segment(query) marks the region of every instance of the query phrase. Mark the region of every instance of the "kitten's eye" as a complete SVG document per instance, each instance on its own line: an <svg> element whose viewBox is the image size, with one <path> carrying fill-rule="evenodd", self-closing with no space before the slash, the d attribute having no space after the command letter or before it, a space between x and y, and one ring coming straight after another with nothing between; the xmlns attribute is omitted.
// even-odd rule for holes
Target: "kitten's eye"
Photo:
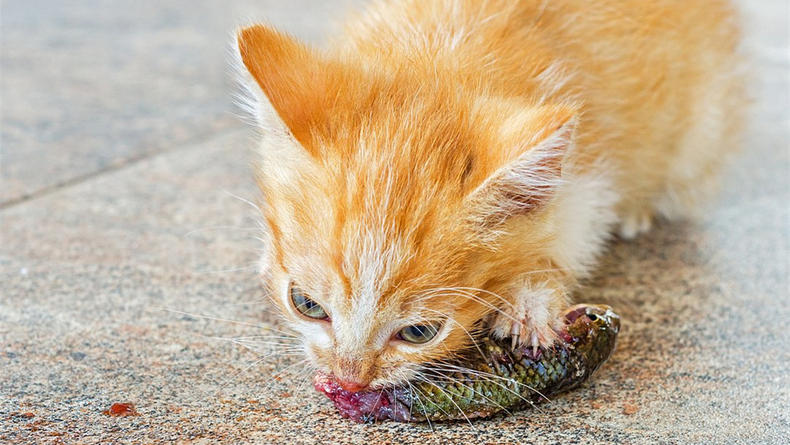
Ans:
<svg viewBox="0 0 790 445"><path fill-rule="evenodd" d="M290 285L290 298L295 308L302 314L310 318L323 320L328 318L328 315L324 309L317 303L308 297L303 291L293 284Z"/></svg>
<svg viewBox="0 0 790 445"><path fill-rule="evenodd" d="M440 323L437 322L432 324L418 325L407 326L399 331L397 335L398 338L411 343L420 344L428 342L435 337L441 327Z"/></svg>

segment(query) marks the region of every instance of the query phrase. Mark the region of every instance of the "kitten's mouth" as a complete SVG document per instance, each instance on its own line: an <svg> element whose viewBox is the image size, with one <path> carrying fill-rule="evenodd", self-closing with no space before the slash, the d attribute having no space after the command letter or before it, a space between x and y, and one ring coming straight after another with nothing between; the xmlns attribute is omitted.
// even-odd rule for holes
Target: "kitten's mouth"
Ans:
<svg viewBox="0 0 790 445"><path fill-rule="evenodd" d="M350 418L358 422L367 422L375 420L390 419L402 422L412 421L412 417L408 406L398 400L397 391L392 389L369 390L358 392L345 391L336 380L326 373L320 372L315 375L313 383L316 390L326 395L333 403L343 417Z"/></svg>

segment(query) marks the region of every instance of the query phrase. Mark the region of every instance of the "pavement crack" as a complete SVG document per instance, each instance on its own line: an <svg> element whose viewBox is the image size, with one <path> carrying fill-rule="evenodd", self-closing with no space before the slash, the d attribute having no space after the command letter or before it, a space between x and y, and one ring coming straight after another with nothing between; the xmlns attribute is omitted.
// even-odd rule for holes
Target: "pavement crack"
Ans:
<svg viewBox="0 0 790 445"><path fill-rule="evenodd" d="M136 155L121 159L101 169L80 175L75 176L51 185L43 187L32 192L0 202L0 211L4 210L45 197L61 190L65 190L102 176L124 170L146 160L153 159L159 156L182 150L187 150L197 146L199 142L222 137L243 130L243 126L233 126L228 128L217 130L209 134L201 134L174 145L174 148L143 152Z"/></svg>

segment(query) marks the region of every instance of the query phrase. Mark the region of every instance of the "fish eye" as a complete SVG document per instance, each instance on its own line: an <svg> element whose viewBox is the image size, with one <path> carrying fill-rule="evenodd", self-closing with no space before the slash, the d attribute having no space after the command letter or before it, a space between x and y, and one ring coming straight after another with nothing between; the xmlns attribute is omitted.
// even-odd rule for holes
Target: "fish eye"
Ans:
<svg viewBox="0 0 790 445"><path fill-rule="evenodd" d="M308 297L307 294L294 284L292 283L289 290L291 302L298 311L305 316L313 319L324 320L328 319L328 315L324 309L316 302Z"/></svg>
<svg viewBox="0 0 790 445"><path fill-rule="evenodd" d="M419 344L426 343L435 337L441 326L437 321L436 323L417 325L413 325L402 328L397 334L396 338L410 343Z"/></svg>

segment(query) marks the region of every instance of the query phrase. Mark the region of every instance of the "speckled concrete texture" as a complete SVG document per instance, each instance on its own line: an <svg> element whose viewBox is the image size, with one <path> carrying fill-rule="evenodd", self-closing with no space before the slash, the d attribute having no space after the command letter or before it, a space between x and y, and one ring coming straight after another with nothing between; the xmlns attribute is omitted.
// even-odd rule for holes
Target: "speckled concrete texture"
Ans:
<svg viewBox="0 0 790 445"><path fill-rule="evenodd" d="M351 0L328 2L309 0L200 0L115 2L98 0L16 0L2 2L0 52L3 120L2 139L5 146L0 203L20 200L44 190L50 190L188 142L206 138L239 122L227 94L233 82L227 63L234 27L262 18L302 37L316 42L324 34L329 23Z"/></svg>
<svg viewBox="0 0 790 445"><path fill-rule="evenodd" d="M224 49L233 25L263 17L317 43L341 8L329 1L249 1L138 2L124 10L118 2L2 2L2 79L2 181L0 203L0 443L626 443L786 443L790 434L790 337L784 329L790 316L790 77L787 1L740 2L744 9L755 99L745 151L727 174L723 193L699 224L665 224L633 242L614 244L596 275L578 295L578 300L610 303L624 316L618 350L590 383L535 410L487 420L440 425L354 424L339 417L327 400L312 390L302 357L244 341L248 336L277 335L278 324L255 278L257 214L248 201L257 199L250 168L252 132L230 117ZM116 402L134 402L140 416L114 418L101 413Z"/></svg>

